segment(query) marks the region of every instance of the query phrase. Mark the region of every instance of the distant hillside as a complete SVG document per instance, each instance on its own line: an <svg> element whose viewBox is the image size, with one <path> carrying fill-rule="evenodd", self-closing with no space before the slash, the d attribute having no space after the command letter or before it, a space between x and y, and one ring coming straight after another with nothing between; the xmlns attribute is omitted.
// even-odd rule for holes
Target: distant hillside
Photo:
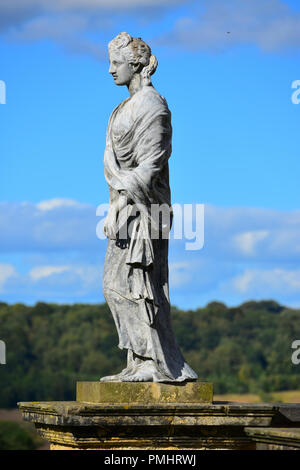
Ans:
<svg viewBox="0 0 300 470"><path fill-rule="evenodd" d="M0 302L0 339L5 341L7 352L6 365L0 365L0 408L16 407L17 401L54 400L73 400L75 396L75 384L77 380L98 380L102 376L119 372L124 366L127 354L117 348L118 339L111 315L106 304L96 305L77 304L73 305L62 305L39 303L32 307L21 304L9 305ZM300 339L300 311L284 307L273 301L249 302L233 308L214 301L203 308L191 311L182 311L174 307L172 309L173 323L178 341L188 362L197 372L201 379L214 381L215 393L267 393L280 390L295 390L300 388L300 365L293 365L291 361L291 344L296 339Z"/></svg>

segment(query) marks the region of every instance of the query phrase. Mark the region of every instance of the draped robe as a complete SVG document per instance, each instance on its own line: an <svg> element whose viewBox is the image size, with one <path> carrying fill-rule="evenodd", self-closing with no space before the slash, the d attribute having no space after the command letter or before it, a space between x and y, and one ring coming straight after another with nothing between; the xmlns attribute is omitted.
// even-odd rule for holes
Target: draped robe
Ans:
<svg viewBox="0 0 300 470"><path fill-rule="evenodd" d="M169 209L170 219L172 215L170 195L168 160L171 154L171 140L172 136L171 115L165 100L151 85L144 87L114 109L109 120L104 160L104 170L110 193L110 204L116 204L119 198L126 194L128 203L118 216L128 222L131 217L131 232L125 240L108 239L103 278L103 292L114 319L119 337L119 347L131 351L140 357L154 360L158 372L152 380L158 382L180 382L197 378L196 374L185 361L176 342L171 323L168 278L168 239L162 237L163 223L153 220L151 209L152 204L164 205ZM159 235L156 239L151 238L151 225ZM139 209L132 217L130 211L135 204Z"/></svg>

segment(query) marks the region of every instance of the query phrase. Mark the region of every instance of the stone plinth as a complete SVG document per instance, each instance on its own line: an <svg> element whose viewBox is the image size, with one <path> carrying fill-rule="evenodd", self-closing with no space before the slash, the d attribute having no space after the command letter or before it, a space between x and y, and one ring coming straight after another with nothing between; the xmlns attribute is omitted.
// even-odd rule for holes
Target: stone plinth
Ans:
<svg viewBox="0 0 300 470"><path fill-rule="evenodd" d="M183 384L169 384L149 382L143 383L113 382L77 382L76 400L81 402L100 403L112 403L116 404L120 403L133 404L159 404L182 403L212 403L213 397L213 387L212 383L206 382L200 382L190 382Z"/></svg>
<svg viewBox="0 0 300 470"><path fill-rule="evenodd" d="M77 401L69 402L24 402L19 404L24 420L34 422L37 430L42 437L49 441L51 449L94 450L192 450L219 449L254 450L258 441L272 443L272 436L278 442L279 434L271 429L279 428L294 428L293 434L285 434L285 445L295 446L295 429L300 428L300 404L257 404L218 402L209 402L212 397L211 383L194 382L179 386L148 383L101 383L79 382L77 386Z"/></svg>

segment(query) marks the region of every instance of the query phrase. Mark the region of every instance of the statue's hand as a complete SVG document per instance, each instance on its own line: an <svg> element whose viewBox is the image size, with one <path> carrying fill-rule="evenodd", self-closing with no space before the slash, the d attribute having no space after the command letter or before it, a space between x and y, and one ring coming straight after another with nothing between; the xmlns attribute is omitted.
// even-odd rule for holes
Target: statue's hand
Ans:
<svg viewBox="0 0 300 470"><path fill-rule="evenodd" d="M110 207L106 218L104 223L103 230L106 237L110 239L115 240L116 239L117 227L117 220L116 222L117 216L116 210L114 207Z"/></svg>

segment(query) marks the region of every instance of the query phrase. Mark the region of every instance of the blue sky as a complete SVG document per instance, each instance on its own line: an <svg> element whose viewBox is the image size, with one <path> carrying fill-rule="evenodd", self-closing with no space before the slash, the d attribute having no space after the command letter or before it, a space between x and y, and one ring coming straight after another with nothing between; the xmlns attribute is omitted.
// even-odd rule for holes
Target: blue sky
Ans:
<svg viewBox="0 0 300 470"><path fill-rule="evenodd" d="M67 0L47 2L43 0L3 0L0 6L0 79L5 81L7 89L6 104L0 107L0 297L3 301L32 303L38 300L65 302L102 302L101 279L106 243L96 238L96 205L107 202L108 194L103 174L103 155L107 122L112 109L127 96L127 89L116 87L108 73L107 42L122 30L147 41L160 62L153 80L154 85L167 100L172 113L174 137L170 169L173 203L205 203L205 246L198 252L186 252L183 242L170 242L170 276L171 302L183 308L194 308L215 299L234 305L249 299L273 298L285 304L300 307L300 243L299 138L300 106L292 103L292 83L300 78L299 66L300 38L300 6L281 0L137 1L103 0Z"/></svg>

